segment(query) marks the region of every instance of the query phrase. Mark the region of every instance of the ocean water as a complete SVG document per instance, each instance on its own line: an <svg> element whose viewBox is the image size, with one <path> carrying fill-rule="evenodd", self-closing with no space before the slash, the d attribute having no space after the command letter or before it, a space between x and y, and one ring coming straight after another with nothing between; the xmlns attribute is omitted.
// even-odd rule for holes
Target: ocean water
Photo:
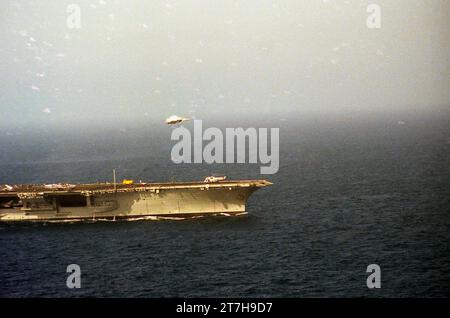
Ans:
<svg viewBox="0 0 450 318"><path fill-rule="evenodd" d="M170 162L170 130L161 129L157 134L133 128L102 132L91 136L90 132L58 134L51 131L36 132L32 137L24 133L1 135L1 153L0 183L66 182L93 182L111 179L111 169L117 168L119 177L148 181L199 180L212 173L224 173L231 178L266 178L275 184L255 192L248 203L248 216L212 217L183 220L92 222L66 224L0 224L0 297L80 297L87 296L110 297L448 297L450 293L449 147L450 126L444 118L414 119L399 122L396 118L367 121L313 122L302 125L289 121L260 123L260 127L280 127L280 171L274 175L259 176L259 164L212 165L201 164L177 165ZM73 263L81 266L81 289L66 288L66 266ZM368 289L366 268L369 264L378 264L381 269L381 289Z"/></svg>

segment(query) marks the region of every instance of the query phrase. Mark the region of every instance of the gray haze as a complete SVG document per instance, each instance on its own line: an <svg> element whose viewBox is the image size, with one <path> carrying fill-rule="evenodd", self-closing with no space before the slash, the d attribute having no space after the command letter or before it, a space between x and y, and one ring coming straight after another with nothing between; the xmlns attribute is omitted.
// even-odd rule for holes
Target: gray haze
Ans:
<svg viewBox="0 0 450 318"><path fill-rule="evenodd" d="M172 1L122 1L116 0L56 1L1 1L0 9L0 127L9 129L37 125L42 127L104 123L122 124L161 120L173 114L206 118L253 114L280 119L300 118L304 116L370 116L394 111L398 114L436 111L449 106L449 39L450 3L446 0L421 1L411 0L385 1L328 0L302 1L225 1L196 0ZM381 29L369 29L366 25L368 3L378 3L382 10ZM81 29L67 28L67 5L77 3L81 9Z"/></svg>

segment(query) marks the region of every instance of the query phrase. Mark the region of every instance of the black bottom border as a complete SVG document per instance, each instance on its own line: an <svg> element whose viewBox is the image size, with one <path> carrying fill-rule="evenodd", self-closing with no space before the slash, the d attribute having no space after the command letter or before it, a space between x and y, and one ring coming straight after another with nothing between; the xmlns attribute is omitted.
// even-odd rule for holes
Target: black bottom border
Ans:
<svg viewBox="0 0 450 318"><path fill-rule="evenodd" d="M42 311L47 313L54 312L75 314L93 310L111 310L117 314L145 313L145 317L154 314L162 314L182 316L186 315L204 317L233 315L237 314L266 315L279 315L285 313L300 315L308 313L329 313L333 315L339 312L350 313L356 313L360 316L376 316L394 310L398 310L404 314L429 314L448 306L449 302L447 298L435 299L427 298L423 299L389 298L348 298L344 299L328 298L304 298L300 299L286 298L166 298L133 299L129 298L75 298L71 299L61 298L36 298L28 299L4 298L0 301L1 310L10 310L18 315L22 310Z"/></svg>

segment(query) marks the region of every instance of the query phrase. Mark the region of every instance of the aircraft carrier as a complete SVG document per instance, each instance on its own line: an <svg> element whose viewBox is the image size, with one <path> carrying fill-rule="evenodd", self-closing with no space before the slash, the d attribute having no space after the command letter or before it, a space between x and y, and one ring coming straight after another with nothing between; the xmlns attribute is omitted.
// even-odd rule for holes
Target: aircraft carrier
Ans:
<svg viewBox="0 0 450 318"><path fill-rule="evenodd" d="M140 183L124 182L119 184L113 183L79 184L75 185L67 184L54 184L42 185L32 184L11 186L7 185L0 186L0 222L15 222L34 221L53 222L92 220L112 220L127 219L180 218L204 215L228 215L245 214L247 200L255 190L273 184L265 180L249 180L211 181L207 178L202 182Z"/></svg>

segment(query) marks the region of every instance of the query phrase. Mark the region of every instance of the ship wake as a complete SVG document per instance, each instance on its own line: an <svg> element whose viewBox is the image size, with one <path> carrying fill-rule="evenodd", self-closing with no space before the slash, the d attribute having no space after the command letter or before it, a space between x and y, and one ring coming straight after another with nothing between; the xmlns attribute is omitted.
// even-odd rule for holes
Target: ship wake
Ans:
<svg viewBox="0 0 450 318"><path fill-rule="evenodd" d="M77 223L85 223L108 222L121 222L128 221L126 222L141 221L179 221L186 220L199 219L206 218L214 216L225 217L233 217L247 215L247 212L235 213L225 213L221 213L213 214L197 215L175 216L141 216L122 218L106 218L84 219L71 219L49 220L34 220L34 222L39 223L70 223L68 224Z"/></svg>

